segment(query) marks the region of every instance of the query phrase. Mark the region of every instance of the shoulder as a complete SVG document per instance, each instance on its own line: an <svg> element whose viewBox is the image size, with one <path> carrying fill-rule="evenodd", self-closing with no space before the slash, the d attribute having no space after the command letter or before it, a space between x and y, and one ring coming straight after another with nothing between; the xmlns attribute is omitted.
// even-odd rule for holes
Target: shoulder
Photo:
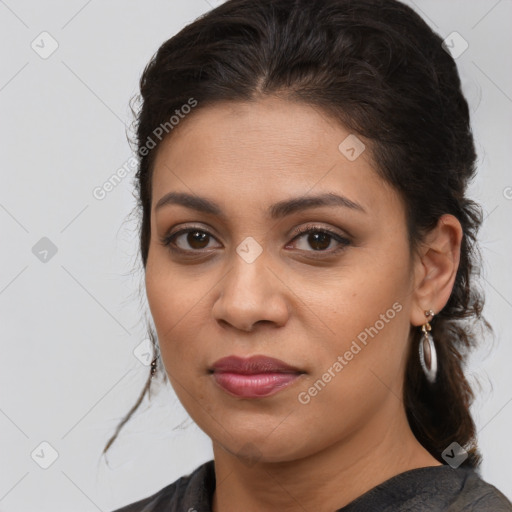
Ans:
<svg viewBox="0 0 512 512"><path fill-rule="evenodd" d="M512 504L505 495L494 486L482 479L478 473L472 470L466 470L464 477L461 481L462 483L460 493L446 510L450 512L512 512Z"/></svg>
<svg viewBox="0 0 512 512"><path fill-rule="evenodd" d="M484 481L476 471L470 468L460 468L454 469L446 465L414 469L395 476L375 487L337 512L367 512L371 511L388 512L426 512L433 511L454 512L512 512L512 504L496 487Z"/></svg>
<svg viewBox="0 0 512 512"><path fill-rule="evenodd" d="M114 512L210 512L211 508L211 497L215 488L214 460L210 460L197 468L192 473L183 476L150 496L112 511Z"/></svg>

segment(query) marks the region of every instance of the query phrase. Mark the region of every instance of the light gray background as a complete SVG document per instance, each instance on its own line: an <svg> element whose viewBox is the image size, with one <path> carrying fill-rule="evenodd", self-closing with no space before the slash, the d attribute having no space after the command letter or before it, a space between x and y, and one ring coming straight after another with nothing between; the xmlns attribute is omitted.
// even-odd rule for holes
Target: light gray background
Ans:
<svg viewBox="0 0 512 512"><path fill-rule="evenodd" d="M213 457L209 438L194 425L170 389L162 389L150 404L146 401L124 429L109 455L109 467L99 455L106 441L139 394L149 369L131 353L145 337L143 313L148 304L139 302L137 291L142 273L132 273L138 246L135 220L127 218L134 205L131 182L135 169L101 201L91 193L127 162L132 154L124 133L132 120L127 101L138 91L138 78L148 60L161 44L188 23L220 2L197 0L131 2L0 0L0 38L1 171L0 208L1 241L0 264L0 313L2 348L0 379L0 511L5 512L107 511L151 494ZM471 194L484 205L486 217L480 238L486 263L483 283L487 293L486 313L497 334L474 358L469 370L471 381L481 380L480 397L473 408L484 458L482 475L512 499L512 483L510 430L512 425L511 324L512 309L511 236L512 184L510 139L512 103L512 82L510 61L512 5L511 0L418 0L409 2L444 38L456 30L470 45L457 61L471 108L479 158L479 174ZM45 60L31 48L46 30L58 43L58 49ZM34 246L45 236L57 247L57 253L44 264L33 252ZM59 456L46 470L38 464L50 461L51 450L41 443L48 442Z"/></svg>

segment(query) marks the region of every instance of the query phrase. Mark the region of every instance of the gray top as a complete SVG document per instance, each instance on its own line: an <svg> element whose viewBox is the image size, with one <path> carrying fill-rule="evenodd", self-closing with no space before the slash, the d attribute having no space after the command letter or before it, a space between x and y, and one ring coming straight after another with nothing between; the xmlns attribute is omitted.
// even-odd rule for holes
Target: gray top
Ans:
<svg viewBox="0 0 512 512"><path fill-rule="evenodd" d="M395 476L371 489L344 507L333 512L480 512L512 512L512 503L495 487L481 479L477 472L469 468L461 467L454 469L447 465L443 465L410 470ZM112 512L211 512L212 498L215 487L214 461L210 460L197 468L191 473L180 478L151 496L116 510Z"/></svg>

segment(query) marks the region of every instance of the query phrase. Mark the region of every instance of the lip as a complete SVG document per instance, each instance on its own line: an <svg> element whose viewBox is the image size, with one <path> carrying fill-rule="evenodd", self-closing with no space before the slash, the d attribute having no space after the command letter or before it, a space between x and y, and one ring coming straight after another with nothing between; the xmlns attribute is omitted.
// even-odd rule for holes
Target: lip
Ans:
<svg viewBox="0 0 512 512"><path fill-rule="evenodd" d="M216 383L225 391L233 396L244 398L260 398L270 396L282 390L300 377L305 372L278 359L259 355L246 358L242 358L235 356L231 356L217 360L210 370Z"/></svg>
<svg viewBox="0 0 512 512"><path fill-rule="evenodd" d="M304 373L303 371L278 359L262 355L256 355L247 358L243 358L236 356L230 356L219 359L212 366L211 371L216 372L227 372L248 375L267 373Z"/></svg>

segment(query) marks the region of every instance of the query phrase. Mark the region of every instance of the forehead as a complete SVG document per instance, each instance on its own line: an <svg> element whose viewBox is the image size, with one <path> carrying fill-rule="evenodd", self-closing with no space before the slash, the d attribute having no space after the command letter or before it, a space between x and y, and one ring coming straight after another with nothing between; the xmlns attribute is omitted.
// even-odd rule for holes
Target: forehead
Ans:
<svg viewBox="0 0 512 512"><path fill-rule="evenodd" d="M175 159L181 158L186 151L186 158L207 156L199 153L189 154L192 147L207 147L212 155L216 156L229 148L230 152L230 160L236 159L249 160L245 156L259 151L261 163L267 157L276 156L280 153L285 153L288 160L301 160L328 148L333 142L332 135L338 138L347 131L315 107L301 103L288 101L273 97L269 97L257 101L245 102L222 102L212 106L201 107L200 105L171 132L170 137L161 144L159 155L170 148Z"/></svg>
<svg viewBox="0 0 512 512"><path fill-rule="evenodd" d="M376 206L374 194L387 195L394 192L375 172L369 149L364 149L362 138L354 139L360 143L355 149L360 154L354 159L351 154L344 153L347 140L353 145L353 134L319 109L309 105L271 97L251 102L228 102L197 109L187 118L161 143L156 156L153 174L153 210L160 197L171 191L181 191L205 196L220 195L231 203L254 201L276 202L285 197L333 191L337 191L367 207Z"/></svg>

